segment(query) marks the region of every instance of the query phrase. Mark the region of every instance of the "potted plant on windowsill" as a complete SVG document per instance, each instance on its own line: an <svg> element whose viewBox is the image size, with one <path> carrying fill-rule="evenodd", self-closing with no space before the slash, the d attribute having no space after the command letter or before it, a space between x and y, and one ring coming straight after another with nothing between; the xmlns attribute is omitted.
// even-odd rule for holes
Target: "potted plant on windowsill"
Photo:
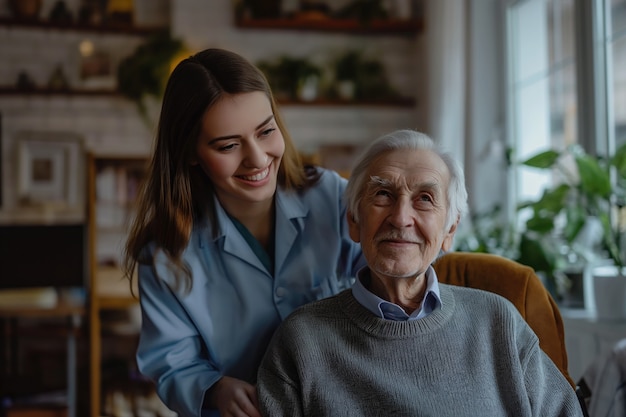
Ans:
<svg viewBox="0 0 626 417"><path fill-rule="evenodd" d="M594 156L587 153L578 145L572 145L561 151L550 150L537 154L521 163L525 166L552 170L556 179L555 186L545 190L539 200L521 204L519 209L529 209L531 214L526 223L525 237L530 237L528 244L542 253L549 263L547 270L552 274L562 271L567 257L576 257L589 266L593 279L594 295L602 297L595 302L596 314L601 318L611 318L626 317L626 301L615 300L619 294L626 298L626 258L624 242L624 220L626 201L626 144L618 148L611 157ZM546 245L548 237L552 238L552 246ZM612 305L610 301L616 301L619 305ZM597 270L593 265L601 265ZM610 274L616 278L610 279Z"/></svg>
<svg viewBox="0 0 626 417"><path fill-rule="evenodd" d="M478 252L496 253L532 267L541 277L553 297L563 306L575 308L585 307L595 309L591 289L585 287L583 277L586 271L593 272L588 266L598 264L610 265L598 270L606 274L607 270L622 271L626 261L624 238L626 223L626 213L624 207L626 184L626 144L617 150L612 158L595 157L586 153L578 146L573 146L561 151L550 150L539 153L518 164L525 166L553 172L554 185L546 188L537 199L521 202L516 208L516 215L520 220L511 221L504 211L498 206L483 213L474 213L468 226L458 237L455 243L456 250ZM616 310L603 301L597 303L600 316L604 315L603 308ZM614 296L621 294L619 290L612 289L610 293ZM626 278L617 282L626 283Z"/></svg>

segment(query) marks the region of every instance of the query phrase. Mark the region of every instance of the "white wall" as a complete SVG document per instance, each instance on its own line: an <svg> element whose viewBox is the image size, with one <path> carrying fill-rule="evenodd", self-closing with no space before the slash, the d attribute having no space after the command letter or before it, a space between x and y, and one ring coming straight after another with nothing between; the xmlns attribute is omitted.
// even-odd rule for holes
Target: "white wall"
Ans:
<svg viewBox="0 0 626 417"><path fill-rule="evenodd" d="M506 99L505 64L504 6L502 0L470 0L468 8L468 66L467 84L468 92L467 107L466 152L464 161L470 205L475 214L490 210L497 202L506 208L508 183L507 174L508 169L505 158L507 140L506 135L507 114L505 105Z"/></svg>
<svg viewBox="0 0 626 417"><path fill-rule="evenodd" d="M351 48L361 48L367 55L380 58L384 62L393 85L406 95L415 96L418 101L424 74L420 62L419 36L369 35L355 35L301 31L239 29L235 27L231 0L216 0L209 2L194 0L178 0L172 4L172 32L186 41L191 50L195 51L209 47L220 47L230 49L242 54L253 62L285 54L309 58L320 64L327 62L338 52ZM341 142L356 143L372 140L382 133L399 128L418 128L422 125L420 105L416 109L392 107L349 107L313 108L306 106L289 106L282 109L288 127L297 145L304 150L315 150L319 143L334 143Z"/></svg>
<svg viewBox="0 0 626 417"><path fill-rule="evenodd" d="M314 152L323 143L361 143L369 141L388 131L400 128L423 128L423 103L420 99L425 81L422 48L422 36L374 35L354 35L299 31L238 29L234 25L233 0L170 0L169 19L173 34L183 39L192 52L209 47L220 47L235 50L254 62L284 54L309 57L322 64L337 51L357 47L363 48L366 54L380 58L386 67L393 85L405 95L416 97L416 108L396 107L351 107L285 106L281 109L288 128L298 147L305 152ZM152 145L155 128L144 124L132 103L119 97L63 96L30 96L0 95L0 113L2 117L2 175L3 205L0 211L0 219L13 216L17 208L14 184L17 170L15 136L26 130L75 133L85 138L85 150L99 154L117 154L148 155ZM55 65L61 64L71 85L80 86L78 44L87 37L98 46L111 52L113 61L118 62L141 42L140 38L127 35L101 35L68 31L0 26L0 86L14 85L20 70L27 70L38 85L45 85ZM0 0L0 15L8 16L7 0ZM135 0L137 9L153 4L154 0ZM44 0L43 16L47 15L55 0ZM78 10L79 1L66 1L73 11ZM168 8L150 6L159 10ZM158 104L153 113L156 118Z"/></svg>

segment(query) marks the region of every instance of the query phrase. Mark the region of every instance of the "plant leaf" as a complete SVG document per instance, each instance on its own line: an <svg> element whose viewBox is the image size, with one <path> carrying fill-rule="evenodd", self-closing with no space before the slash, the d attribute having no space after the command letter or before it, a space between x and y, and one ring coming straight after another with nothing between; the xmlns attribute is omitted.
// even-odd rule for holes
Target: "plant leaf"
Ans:
<svg viewBox="0 0 626 417"><path fill-rule="evenodd" d="M540 199L532 203L527 203L526 206L532 208L536 214L543 216L551 215L552 216L558 214L562 209L566 203L566 199L572 187L566 184L562 184L557 187L552 189L545 189Z"/></svg>
<svg viewBox="0 0 626 417"><path fill-rule="evenodd" d="M563 232L563 234L567 242L568 243L572 243L576 238L579 234L583 228L588 218L588 214L581 206L577 205L569 205L565 207L566 213L566 223Z"/></svg>
<svg viewBox="0 0 626 417"><path fill-rule="evenodd" d="M608 198L611 193L611 184L608 170L603 168L599 163L597 158L584 154L586 155L578 155L575 159L579 172L582 190L588 194L600 196L603 198Z"/></svg>
<svg viewBox="0 0 626 417"><path fill-rule="evenodd" d="M527 233L522 235L520 242L520 252L517 261L523 264L531 266L537 271L544 271L550 278L553 274L555 263L555 259L551 251L547 251L540 238L534 238Z"/></svg>
<svg viewBox="0 0 626 417"><path fill-rule="evenodd" d="M522 165L538 168L544 169L552 167L558 159L560 154L553 150L549 150L537 154L522 162Z"/></svg>
<svg viewBox="0 0 626 417"><path fill-rule="evenodd" d="M609 215L606 213L602 213L598 215L604 231L603 236L603 240L609 255L616 265L621 267L625 265L624 255L622 253L617 243L619 236L619 232L615 231L611 223Z"/></svg>
<svg viewBox="0 0 626 417"><path fill-rule="evenodd" d="M618 147L611 161L612 165L616 168L618 177L622 179L626 178L626 142L622 146Z"/></svg>
<svg viewBox="0 0 626 417"><path fill-rule="evenodd" d="M551 217L546 217L535 215L526 222L526 226L527 230L531 230L543 235L550 233L555 227L554 221L554 217L550 216Z"/></svg>

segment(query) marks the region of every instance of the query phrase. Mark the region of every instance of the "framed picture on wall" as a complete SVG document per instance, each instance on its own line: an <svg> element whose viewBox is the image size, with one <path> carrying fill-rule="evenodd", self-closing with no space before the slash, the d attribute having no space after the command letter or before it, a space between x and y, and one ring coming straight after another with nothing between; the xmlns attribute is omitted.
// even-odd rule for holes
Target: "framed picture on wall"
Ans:
<svg viewBox="0 0 626 417"><path fill-rule="evenodd" d="M46 206L64 210L82 207L84 196L82 189L84 182L84 168L82 142L81 138L73 134L49 133L37 133L31 132L19 134L18 145L18 173L17 177L18 185L18 202L20 206Z"/></svg>

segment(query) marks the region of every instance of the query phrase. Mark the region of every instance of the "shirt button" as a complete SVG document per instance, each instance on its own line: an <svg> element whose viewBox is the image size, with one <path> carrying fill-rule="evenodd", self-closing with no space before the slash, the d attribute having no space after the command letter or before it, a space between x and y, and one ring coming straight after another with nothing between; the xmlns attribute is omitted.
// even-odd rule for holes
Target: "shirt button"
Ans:
<svg viewBox="0 0 626 417"><path fill-rule="evenodd" d="M280 298L282 298L286 293L286 292L285 288L281 287L277 287L279 288L276 288L275 295Z"/></svg>

